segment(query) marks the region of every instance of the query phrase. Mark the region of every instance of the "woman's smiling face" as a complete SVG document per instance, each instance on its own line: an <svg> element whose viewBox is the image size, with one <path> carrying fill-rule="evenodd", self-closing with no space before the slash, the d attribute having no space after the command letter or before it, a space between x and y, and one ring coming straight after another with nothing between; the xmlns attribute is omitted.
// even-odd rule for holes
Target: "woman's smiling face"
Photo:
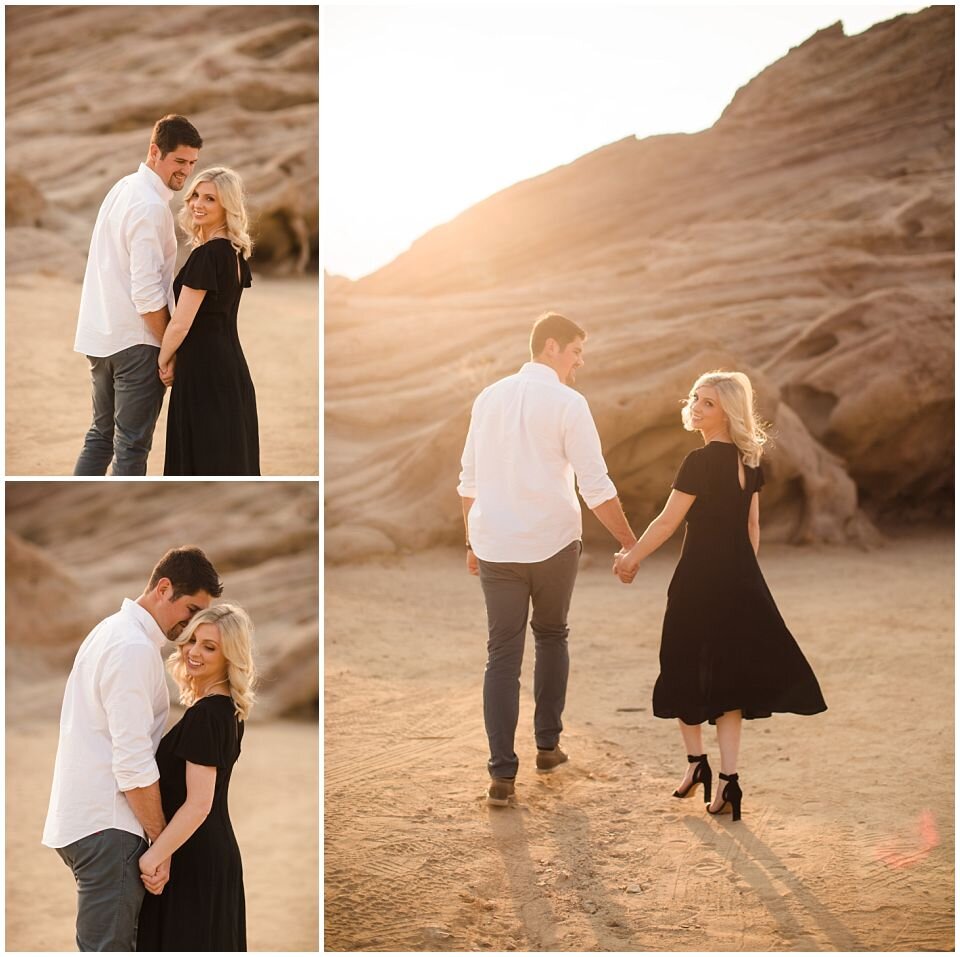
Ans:
<svg viewBox="0 0 960 957"><path fill-rule="evenodd" d="M226 212L219 199L218 191L215 185L209 182L201 182L196 184L187 201L194 223L203 228L205 235L209 235L225 224Z"/></svg>
<svg viewBox="0 0 960 957"><path fill-rule="evenodd" d="M205 623L198 626L190 637L181 647L181 658L188 674L197 684L198 688L207 689L227 676L228 663L223 653L221 645L221 636L218 627L211 623Z"/></svg>
<svg viewBox="0 0 960 957"><path fill-rule="evenodd" d="M699 431L704 435L712 435L723 432L726 427L726 416L720 405L716 389L711 386L703 385L689 396L688 406L690 421L694 429Z"/></svg>

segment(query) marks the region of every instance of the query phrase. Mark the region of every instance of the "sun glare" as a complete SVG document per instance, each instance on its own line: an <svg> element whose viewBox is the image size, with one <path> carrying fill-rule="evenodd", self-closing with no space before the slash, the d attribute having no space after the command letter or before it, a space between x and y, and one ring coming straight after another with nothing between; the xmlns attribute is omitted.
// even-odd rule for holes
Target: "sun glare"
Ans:
<svg viewBox="0 0 960 957"><path fill-rule="evenodd" d="M624 137L698 131L713 125L738 88L817 30L843 19L847 34L859 32L871 24L924 6L774 7L420 7L332 7L325 9L322 108L323 227L326 270L356 279L394 259L419 236L494 193Z"/></svg>

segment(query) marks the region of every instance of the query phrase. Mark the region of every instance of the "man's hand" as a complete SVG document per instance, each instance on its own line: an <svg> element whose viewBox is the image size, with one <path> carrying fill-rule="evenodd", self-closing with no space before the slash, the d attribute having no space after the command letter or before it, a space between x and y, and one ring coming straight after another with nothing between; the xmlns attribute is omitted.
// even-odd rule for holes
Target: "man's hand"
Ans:
<svg viewBox="0 0 960 957"><path fill-rule="evenodd" d="M613 571L623 583L630 584L634 579L639 568L639 561L631 557L631 551L622 548L615 556Z"/></svg>
<svg viewBox="0 0 960 957"><path fill-rule="evenodd" d="M472 549L468 548L466 554L466 567L470 575L479 576L479 567L478 560Z"/></svg>
<svg viewBox="0 0 960 957"><path fill-rule="evenodd" d="M141 879L147 891L156 895L161 894L164 887L169 880L170 874L170 858L157 864L153 864L149 851L140 858Z"/></svg>
<svg viewBox="0 0 960 957"><path fill-rule="evenodd" d="M152 312L141 314L143 320L148 329L151 331L158 341L162 341L170 316L168 309L165 305L162 309Z"/></svg>
<svg viewBox="0 0 960 957"><path fill-rule="evenodd" d="M167 365L158 367L159 375L164 385L169 387L173 384L174 378L174 371L176 356L174 353Z"/></svg>

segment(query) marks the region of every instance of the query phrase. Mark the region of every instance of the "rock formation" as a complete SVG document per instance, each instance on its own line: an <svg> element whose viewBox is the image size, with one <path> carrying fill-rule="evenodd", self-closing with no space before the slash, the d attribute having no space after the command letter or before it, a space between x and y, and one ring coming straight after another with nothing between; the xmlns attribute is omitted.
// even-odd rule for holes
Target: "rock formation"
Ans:
<svg viewBox="0 0 960 957"><path fill-rule="evenodd" d="M29 683L43 667L64 678L80 643L94 623L118 609L123 597L139 597L156 562L169 547L198 543L213 561L225 585L222 600L242 604L255 623L257 659L262 678L255 717L315 714L319 696L318 547L319 516L316 486L309 483L173 483L9 483L7 490L6 600L7 604L7 669Z"/></svg>
<svg viewBox="0 0 960 957"><path fill-rule="evenodd" d="M723 367L745 370L758 386L760 412L775 425L776 442L765 462L764 536L802 542L874 541L877 518L949 515L953 499L954 9L938 5L847 38L838 24L813 36L740 89L714 127L697 134L625 139L491 197L422 237L392 263L354 284L333 276L326 285L326 550L330 561L460 540L459 505L454 488L472 399L482 387L526 361L525 339L533 319L547 308L564 312L588 329L587 361L577 380L598 422L610 471L633 523L641 529L660 507L683 454L699 441L679 427L679 403L700 371Z"/></svg>
<svg viewBox="0 0 960 957"><path fill-rule="evenodd" d="M242 175L249 196L257 268L287 273L302 272L318 257L318 8L309 6L64 6L56 7L11 7L6 10L7 273L40 271L81 278L92 227L102 198L116 180L135 169L145 156L153 123L167 112L185 113L205 139L197 171L213 165L229 165ZM179 210L182 194L171 202Z"/></svg>

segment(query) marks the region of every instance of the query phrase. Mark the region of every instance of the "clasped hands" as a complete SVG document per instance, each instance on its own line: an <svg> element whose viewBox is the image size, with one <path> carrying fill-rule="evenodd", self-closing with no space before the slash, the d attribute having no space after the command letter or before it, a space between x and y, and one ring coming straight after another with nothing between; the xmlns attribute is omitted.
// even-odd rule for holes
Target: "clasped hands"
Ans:
<svg viewBox="0 0 960 957"><path fill-rule="evenodd" d="M150 849L139 858L140 877L147 891L156 895L161 894L165 884L169 881L170 873L170 858L158 862L151 854Z"/></svg>
<svg viewBox="0 0 960 957"><path fill-rule="evenodd" d="M166 365L158 365L158 373L164 385L168 387L172 385L174 378L174 371L176 355L174 354Z"/></svg>
<svg viewBox="0 0 960 957"><path fill-rule="evenodd" d="M639 569L640 561L631 557L631 550L624 548L615 554L612 570L615 575L619 578L621 582L628 584L632 583Z"/></svg>

